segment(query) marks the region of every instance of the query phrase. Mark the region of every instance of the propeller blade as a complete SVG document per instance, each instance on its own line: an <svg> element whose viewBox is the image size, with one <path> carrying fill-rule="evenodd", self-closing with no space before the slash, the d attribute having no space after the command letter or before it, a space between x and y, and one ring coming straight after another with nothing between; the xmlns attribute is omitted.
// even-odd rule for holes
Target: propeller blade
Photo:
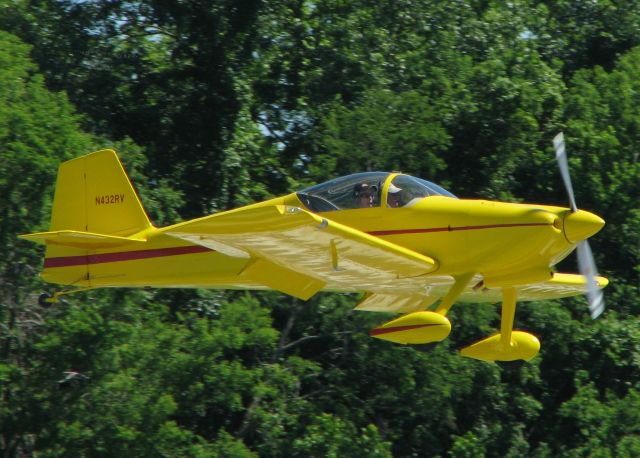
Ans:
<svg viewBox="0 0 640 458"><path fill-rule="evenodd" d="M573 212L577 212L577 206L575 200L573 189L569 172L567 156L566 153L563 133L562 132L554 136L553 143L560 170L570 202L570 207Z"/></svg>
<svg viewBox="0 0 640 458"><path fill-rule="evenodd" d="M597 275L597 270L594 258L589 245L584 239L577 246L578 267L581 274L585 277L587 285L587 296L591 317L595 320L604 310L604 303L603 294L599 287L595 278ZM569 198L571 211L575 213L578 211L575 198L569 171L567 155L565 149L564 136L562 132L553 138L553 143L562 178Z"/></svg>
<svg viewBox="0 0 640 458"><path fill-rule="evenodd" d="M578 265L581 274L586 278L587 284L587 296L590 312L592 319L596 319L604 310L605 305L603 298L603 294L598 285L595 279L597 271L593 255L589 245L586 241L582 241L577 246Z"/></svg>

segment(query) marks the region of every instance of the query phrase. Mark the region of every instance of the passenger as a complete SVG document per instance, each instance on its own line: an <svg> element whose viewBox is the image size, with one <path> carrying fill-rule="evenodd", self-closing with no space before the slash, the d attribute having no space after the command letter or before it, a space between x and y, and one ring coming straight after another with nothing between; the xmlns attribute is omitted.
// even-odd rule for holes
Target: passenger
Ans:
<svg viewBox="0 0 640 458"><path fill-rule="evenodd" d="M391 183L387 191L387 206L391 208L396 208L401 207L401 193L402 189L398 187Z"/></svg>
<svg viewBox="0 0 640 458"><path fill-rule="evenodd" d="M374 206L374 200L375 188L366 183L360 183L354 186L354 192L355 208L368 208Z"/></svg>

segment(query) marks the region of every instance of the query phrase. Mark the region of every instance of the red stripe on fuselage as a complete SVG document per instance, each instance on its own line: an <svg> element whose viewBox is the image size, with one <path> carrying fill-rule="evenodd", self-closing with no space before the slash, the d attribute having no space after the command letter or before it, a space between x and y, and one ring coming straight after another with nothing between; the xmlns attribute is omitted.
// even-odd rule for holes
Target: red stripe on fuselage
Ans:
<svg viewBox="0 0 640 458"><path fill-rule="evenodd" d="M389 333L415 329L427 327L442 326L442 324L419 324L415 325L411 325L399 326L384 328L377 328L370 331L369 335L373 336L378 335Z"/></svg>
<svg viewBox="0 0 640 458"><path fill-rule="evenodd" d="M174 247L155 249L121 252L60 257L46 258L44 264L44 268L65 267L83 265L146 259L199 253L215 251L203 246L195 245L191 246Z"/></svg>
<svg viewBox="0 0 640 458"><path fill-rule="evenodd" d="M367 232L370 235L379 236L422 233L443 232L448 232L470 230L490 229L501 228L524 227L547 226L551 226L553 223L512 223L510 224L499 224L487 225L467 226L453 227L449 226L445 227L429 228L404 229L375 231Z"/></svg>
<svg viewBox="0 0 640 458"><path fill-rule="evenodd" d="M64 267L94 264L128 261L179 255L200 253L214 251L203 246L195 245L193 246L174 247L155 249L86 255L46 258L44 262L44 267L49 268ZM372 231L367 233L376 236L438 232L444 232L515 227L548 226L552 223L516 223L514 224L503 224L453 227L425 228Z"/></svg>

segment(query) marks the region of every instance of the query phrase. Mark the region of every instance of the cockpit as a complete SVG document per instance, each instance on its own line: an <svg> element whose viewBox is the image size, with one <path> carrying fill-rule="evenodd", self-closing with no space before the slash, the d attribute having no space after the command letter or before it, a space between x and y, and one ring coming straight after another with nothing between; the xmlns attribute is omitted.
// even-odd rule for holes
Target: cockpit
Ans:
<svg viewBox="0 0 640 458"><path fill-rule="evenodd" d="M429 181L403 174L384 172L364 172L338 178L305 189L297 193L298 197L307 208L314 212L323 212L349 209L379 207L397 208L411 206L423 198L431 196L441 196L456 198L452 193Z"/></svg>

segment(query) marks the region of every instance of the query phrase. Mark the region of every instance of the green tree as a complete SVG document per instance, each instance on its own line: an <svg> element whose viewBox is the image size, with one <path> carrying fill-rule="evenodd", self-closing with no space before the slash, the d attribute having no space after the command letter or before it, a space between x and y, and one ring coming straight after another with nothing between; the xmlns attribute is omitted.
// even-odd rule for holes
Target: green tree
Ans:
<svg viewBox="0 0 640 458"><path fill-rule="evenodd" d="M31 48L4 32L0 37L0 152L0 203L2 358L0 363L2 448L6 455L273 456L305 455L450 456L634 456L638 454L638 289L640 272L638 134L636 10L615 2L550 2L318 1L166 3L139 1L17 0L1 4L0 27L18 34ZM119 150L144 202L158 225L258 200L340 174L367 168L395 168L440 182L460 196L566 204L549 141L558 130L565 131L578 204L603 215L608 224L592 243L601 271L613 280L606 293L609 309L601 321L590 323L583 298L519 305L515 325L536 331L542 340L541 356L521 368L503 368L457 357L455 348L493 332L499 322L499 308L491 304L453 307L451 338L427 354L373 340L365 333L386 317L352 311L357 295L323 294L305 303L274 293L186 291L90 292L46 312L34 307L40 252L15 239L17 233L46 229L55 170L61 161L109 144ZM82 116L78 116L62 93L46 91L66 90ZM559 268L574 270L573 256Z"/></svg>
<svg viewBox="0 0 640 458"><path fill-rule="evenodd" d="M56 168L61 159L70 158L76 151L83 151L91 147L91 138L80 131L78 118L63 94L51 93L45 89L43 79L29 58L29 47L7 32L0 32L0 146L0 242L2 249L0 264L0 374L0 385L2 404L0 411L1 445L7 456L14 456L32 446L32 440L28 433L30 427L37 427L41 422L32 423L28 407L36 401L30 380L29 359L33 338L43 329L44 319L32 306L33 299L29 289L38 283L34 279L40 256L40 250L27 249L15 236L43 226L49 212Z"/></svg>
<svg viewBox="0 0 640 458"><path fill-rule="evenodd" d="M445 164L440 155L449 145L450 139L440 120L442 115L429 97L422 95L416 91L394 94L389 91L376 91L367 94L361 104L351 110L347 109L339 101L323 120L323 126L320 134L325 153L317 155L310 161L309 171L312 176L320 181L341 174L365 170L397 170L410 171L421 176L435 176L445 168Z"/></svg>
<svg viewBox="0 0 640 458"><path fill-rule="evenodd" d="M34 46L34 57L45 73L50 87L67 92L72 102L91 119L90 130L113 139L130 138L146 149L150 169L154 174L177 183L189 199L184 202L183 215L196 216L220 207L219 197L222 189L226 146L232 138L236 117L241 107L236 83L250 54L256 15L260 8L260 1L214 1L173 4L148 1L86 2L48 0L18 2L23 16L8 12L0 20Z"/></svg>

